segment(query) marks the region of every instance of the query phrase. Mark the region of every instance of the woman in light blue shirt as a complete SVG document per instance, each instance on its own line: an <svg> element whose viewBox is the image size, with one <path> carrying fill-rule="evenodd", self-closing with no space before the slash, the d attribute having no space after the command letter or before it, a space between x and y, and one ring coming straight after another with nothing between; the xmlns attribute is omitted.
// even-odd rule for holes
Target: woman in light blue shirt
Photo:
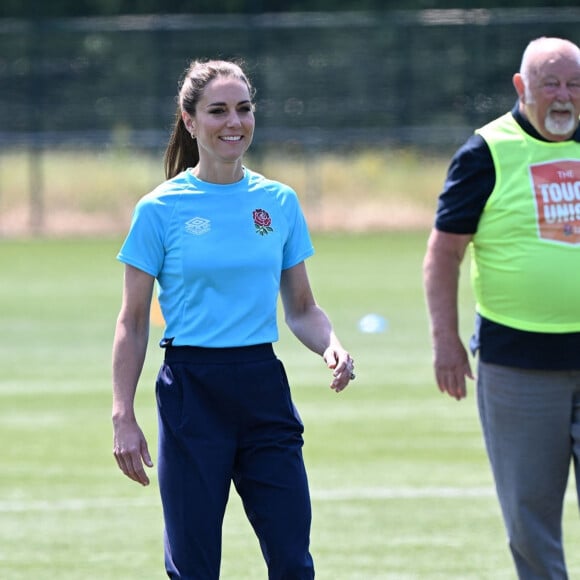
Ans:
<svg viewBox="0 0 580 580"><path fill-rule="evenodd" d="M353 359L341 345L328 318L313 297L304 262L314 251L296 193L290 187L259 175L243 166L243 155L251 144L255 124L252 86L240 66L228 61L193 61L180 84L176 124L165 155L166 181L138 202L129 232L117 258L125 264L123 300L116 327L113 351L113 401L114 455L123 474L145 486L150 483L144 467L153 465L144 436L134 414L134 398L148 343L150 305L155 280L159 288L159 301L166 325L161 345L166 352L156 383L159 424L158 470L165 525L165 563L168 577L183 579L219 579L222 523L231 481L240 495L247 515L257 535L271 579L314 579L314 569L309 547L311 512L308 484L302 455L303 425L294 406L283 365L275 356L272 345L278 338L276 307L280 293L288 326L303 344L321 356L332 373L331 388L340 393L355 376Z"/></svg>

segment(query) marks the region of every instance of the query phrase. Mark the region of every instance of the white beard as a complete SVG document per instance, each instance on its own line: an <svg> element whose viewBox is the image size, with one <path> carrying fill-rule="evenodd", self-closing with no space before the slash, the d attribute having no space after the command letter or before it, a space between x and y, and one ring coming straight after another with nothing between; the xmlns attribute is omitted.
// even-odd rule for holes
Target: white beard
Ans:
<svg viewBox="0 0 580 580"><path fill-rule="evenodd" d="M544 123L546 130L551 134L560 136L569 134L573 132L575 128L577 119L574 118L574 109L572 104L569 102L564 105L556 107L554 104L547 111ZM564 121L562 120L554 119L551 115L551 113L556 110L561 111L567 111L571 113L570 119ZM525 87L525 97L527 105L533 105L535 102L533 96L526 82Z"/></svg>
<svg viewBox="0 0 580 580"><path fill-rule="evenodd" d="M567 105L564 110L570 111L571 114L569 118L565 120L554 119L551 114L552 108L547 112L545 120L545 127L547 131L554 135L567 135L573 132L576 126L576 120L574 117L574 112L571 103L568 107ZM557 110L563 110L562 108Z"/></svg>

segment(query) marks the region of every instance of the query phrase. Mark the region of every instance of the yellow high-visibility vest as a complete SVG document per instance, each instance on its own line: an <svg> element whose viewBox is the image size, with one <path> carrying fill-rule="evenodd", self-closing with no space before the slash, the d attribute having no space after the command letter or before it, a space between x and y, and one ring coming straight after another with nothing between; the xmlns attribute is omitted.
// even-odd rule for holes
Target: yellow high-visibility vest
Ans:
<svg viewBox="0 0 580 580"><path fill-rule="evenodd" d="M525 132L509 112L477 131L489 146L495 167L496 183L483 211L471 247L471 277L479 314L493 321L520 330L550 333L580 332L580 143L574 141L546 142L536 139Z"/></svg>

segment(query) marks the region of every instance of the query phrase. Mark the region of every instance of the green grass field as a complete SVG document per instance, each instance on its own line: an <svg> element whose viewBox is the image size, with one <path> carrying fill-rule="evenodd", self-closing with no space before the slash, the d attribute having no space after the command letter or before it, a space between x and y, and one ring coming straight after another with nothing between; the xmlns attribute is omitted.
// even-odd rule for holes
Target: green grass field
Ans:
<svg viewBox="0 0 580 580"><path fill-rule="evenodd" d="M282 327L277 352L286 364L296 402L305 423L305 454L313 498L312 550L320 580L419 579L515 579L480 434L472 386L467 400L459 403L439 393L432 379L430 346L421 283L421 262L427 236L426 232L354 235L315 235L316 254L309 262L310 275L318 300L331 316L339 334L356 359L357 380L340 396L328 389L329 376L320 359L305 349ZM152 485L144 489L122 476L112 457L110 413L110 354L113 329L120 302L122 268L114 259L120 240L0 240L0 313L3 331L0 341L0 440L2 444L0 472L0 577L7 580L151 580L163 578L161 513L155 476ZM224 527L223 578L256 580L267 577L257 543L234 492L229 504ZM150 352L138 393L137 414L154 451L156 433L153 382L162 355L156 345L162 329L153 327ZM580 576L580 528L572 496L566 501L566 543L571 577ZM373 311L389 320L386 332L363 335L357 328L358 319ZM471 329L472 303L465 275L462 284L462 323L466 340Z"/></svg>

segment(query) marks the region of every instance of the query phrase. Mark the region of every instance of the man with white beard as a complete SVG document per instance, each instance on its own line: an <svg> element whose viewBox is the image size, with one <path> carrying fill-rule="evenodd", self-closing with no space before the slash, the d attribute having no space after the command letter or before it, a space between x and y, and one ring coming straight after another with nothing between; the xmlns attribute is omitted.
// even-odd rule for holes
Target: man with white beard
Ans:
<svg viewBox="0 0 580 580"><path fill-rule="evenodd" d="M470 344L472 354L477 356L477 398L482 429L515 566L519 579L567 579L562 536L563 503L572 459L576 470L577 493L580 500L580 129L580 47L565 39L544 37L531 41L523 55L520 71L512 77L518 100L513 110L477 130L453 156L442 192L423 265L426 300L430 316L435 376L439 389L460 401L466 396L466 378L474 379L467 351L460 336L457 298L460 266L468 245L472 254L471 279L476 301L476 325Z"/></svg>

